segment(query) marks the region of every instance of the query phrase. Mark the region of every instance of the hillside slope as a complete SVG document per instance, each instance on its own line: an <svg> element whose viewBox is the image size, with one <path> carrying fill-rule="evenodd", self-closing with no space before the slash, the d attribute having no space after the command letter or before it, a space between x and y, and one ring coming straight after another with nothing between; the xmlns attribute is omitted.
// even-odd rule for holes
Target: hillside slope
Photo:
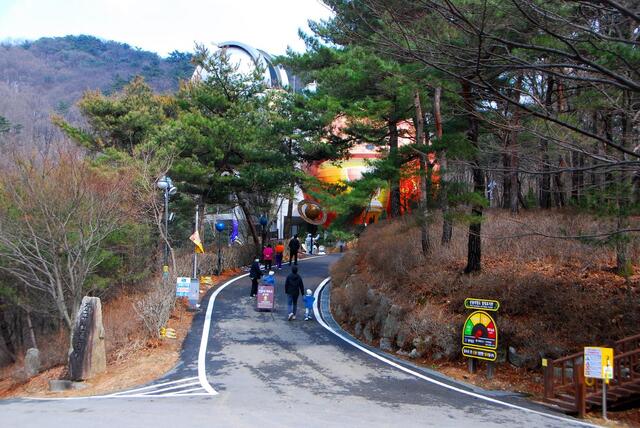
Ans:
<svg viewBox="0 0 640 428"><path fill-rule="evenodd" d="M86 90L99 90L105 93L111 93L120 89L136 75L141 75L157 92L169 92L177 89L180 80L191 76L194 67L190 64L191 54L174 51L166 58L161 58L155 53L144 51L122 43L101 40L91 36L82 35L51 38L45 38L17 45L5 44L0 45L0 115L6 118L12 126L12 131L4 138L21 145L48 143L60 136L48 121L51 113L60 114L72 120L79 120L78 113L73 106Z"/></svg>

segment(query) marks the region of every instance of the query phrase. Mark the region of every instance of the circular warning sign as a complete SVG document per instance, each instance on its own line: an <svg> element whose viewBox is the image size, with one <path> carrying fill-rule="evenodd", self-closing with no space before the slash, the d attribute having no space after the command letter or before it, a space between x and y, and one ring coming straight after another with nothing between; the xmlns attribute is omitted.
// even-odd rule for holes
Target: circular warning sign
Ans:
<svg viewBox="0 0 640 428"><path fill-rule="evenodd" d="M493 318L487 313L483 311L476 311L468 316L463 328L462 341L463 345L471 346L480 349L489 349L493 350L497 349L498 341L498 332L496 324Z"/></svg>

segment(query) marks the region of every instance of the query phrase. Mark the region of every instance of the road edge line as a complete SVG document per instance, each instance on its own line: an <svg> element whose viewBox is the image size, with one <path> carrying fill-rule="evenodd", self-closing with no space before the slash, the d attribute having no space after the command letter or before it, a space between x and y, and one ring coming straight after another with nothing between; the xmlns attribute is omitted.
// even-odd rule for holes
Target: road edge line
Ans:
<svg viewBox="0 0 640 428"><path fill-rule="evenodd" d="M208 382L206 374L206 351L208 344L212 314L215 301L216 298L221 291L229 285L245 277L249 277L249 273L247 273L236 277L228 281L216 289L210 297L208 301L207 306L201 339L198 358L198 378L202 387L211 395L218 395L218 393Z"/></svg>
<svg viewBox="0 0 640 428"><path fill-rule="evenodd" d="M453 391L499 405L558 420L575 423L583 426L594 427L599 426L578 420L547 413L520 406L470 391L459 388L434 379L403 366L381 355L362 346L331 328L324 320L319 309L319 295L327 283L331 281L331 277L327 277L317 286L314 295L314 314L319 324L334 335L363 352L397 369L426 381Z"/></svg>

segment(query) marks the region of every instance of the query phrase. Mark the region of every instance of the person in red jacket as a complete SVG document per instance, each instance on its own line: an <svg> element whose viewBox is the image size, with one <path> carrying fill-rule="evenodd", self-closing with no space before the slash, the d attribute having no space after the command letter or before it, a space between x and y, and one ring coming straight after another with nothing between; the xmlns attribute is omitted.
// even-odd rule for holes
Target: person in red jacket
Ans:
<svg viewBox="0 0 640 428"><path fill-rule="evenodd" d="M263 253L263 259L265 267L267 271L271 270L273 258L274 251L272 247L272 245L269 245L264 248Z"/></svg>

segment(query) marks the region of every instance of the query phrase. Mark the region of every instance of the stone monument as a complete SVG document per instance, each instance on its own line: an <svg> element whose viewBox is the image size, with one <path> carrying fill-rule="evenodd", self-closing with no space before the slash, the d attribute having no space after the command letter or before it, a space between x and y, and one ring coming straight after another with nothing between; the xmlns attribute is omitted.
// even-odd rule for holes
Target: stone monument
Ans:
<svg viewBox="0 0 640 428"><path fill-rule="evenodd" d="M24 361L24 368L26 376L30 378L40 373L41 362L40 361L40 354L38 348L29 348L26 353Z"/></svg>
<svg viewBox="0 0 640 428"><path fill-rule="evenodd" d="M104 329L102 321L102 317L101 302L99 298L85 296L82 301L81 306L78 313L73 331L72 344L72 348L69 355L69 371L71 380L76 381L87 380L106 370L106 356L104 334Z"/></svg>

